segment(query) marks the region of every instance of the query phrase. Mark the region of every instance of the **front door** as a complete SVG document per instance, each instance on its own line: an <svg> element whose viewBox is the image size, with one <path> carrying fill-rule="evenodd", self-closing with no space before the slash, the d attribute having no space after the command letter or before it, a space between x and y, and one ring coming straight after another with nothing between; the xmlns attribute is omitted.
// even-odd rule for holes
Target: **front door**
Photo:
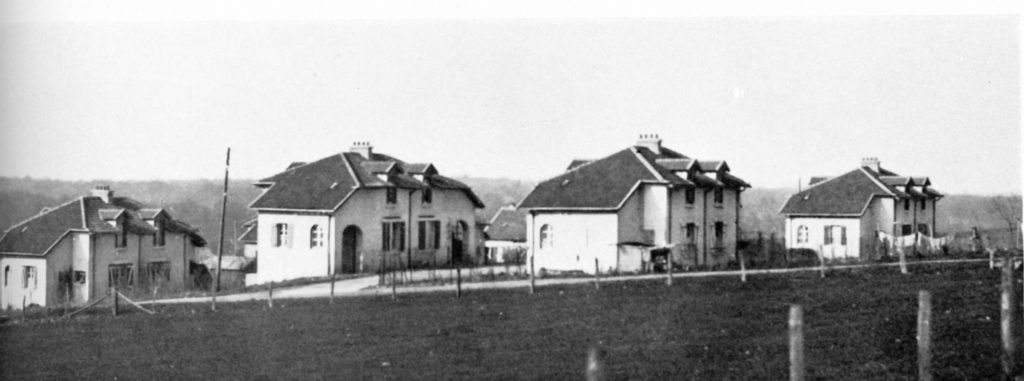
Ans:
<svg viewBox="0 0 1024 381"><path fill-rule="evenodd" d="M361 242L361 232L359 228L355 226L347 226L343 232L342 237L342 245L341 272L347 274L355 273L359 271L359 254Z"/></svg>
<svg viewBox="0 0 1024 381"><path fill-rule="evenodd" d="M451 233L451 258L454 263L462 263L465 246L466 226L464 222L459 221L453 225Z"/></svg>
<svg viewBox="0 0 1024 381"><path fill-rule="evenodd" d="M839 225L826 225L824 235L824 251L823 255L827 258L838 258L847 256L847 242L846 227Z"/></svg>

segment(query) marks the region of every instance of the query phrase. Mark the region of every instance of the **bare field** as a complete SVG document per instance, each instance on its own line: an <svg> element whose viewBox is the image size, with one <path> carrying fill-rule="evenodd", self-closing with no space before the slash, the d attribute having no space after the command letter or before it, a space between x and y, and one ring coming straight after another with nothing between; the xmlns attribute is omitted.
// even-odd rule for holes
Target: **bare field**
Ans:
<svg viewBox="0 0 1024 381"><path fill-rule="evenodd" d="M982 264L913 267L914 274L905 277L894 268L832 272L823 280L815 273L751 277L745 284L734 278L679 279L669 288L661 280L605 283L598 292L590 285L543 287L533 296L522 290L470 291L457 301L451 293L402 295L397 302L381 297L338 298L329 306L326 299L276 301L272 310L263 302L222 304L212 313L207 305L159 306L156 317L133 311L114 318L104 309L68 321L39 319L0 325L0 379L582 379L587 349L596 344L607 351L607 367L612 379L785 379L788 375L786 321L789 303L803 304L805 311L808 374L811 379L915 379L917 290L933 292L934 366L937 379L993 379L999 375L998 272Z"/></svg>

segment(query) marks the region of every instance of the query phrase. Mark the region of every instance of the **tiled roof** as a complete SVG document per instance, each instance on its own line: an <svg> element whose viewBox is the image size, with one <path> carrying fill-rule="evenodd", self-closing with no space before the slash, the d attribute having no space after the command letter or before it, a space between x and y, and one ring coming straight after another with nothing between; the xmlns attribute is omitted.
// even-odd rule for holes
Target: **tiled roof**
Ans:
<svg viewBox="0 0 1024 381"><path fill-rule="evenodd" d="M842 175L815 183L809 188L791 196L781 210L780 214L795 215L862 215L873 197L919 198L940 198L941 194L929 188L924 190L914 186L919 178L924 183L928 179L923 177L904 177L883 168L876 172L868 167L860 167ZM903 190L906 185L910 186Z"/></svg>
<svg viewBox="0 0 1024 381"><path fill-rule="evenodd" d="M247 229L239 238L239 242L246 243L257 243L258 223L252 223L247 225Z"/></svg>
<svg viewBox="0 0 1024 381"><path fill-rule="evenodd" d="M572 170L581 166L589 163L593 161L594 160L584 159L574 159L569 165L566 169L567 171Z"/></svg>
<svg viewBox="0 0 1024 381"><path fill-rule="evenodd" d="M819 183L829 179L831 177L823 176L813 176L815 177L811 177L808 183L808 186L813 186Z"/></svg>
<svg viewBox="0 0 1024 381"><path fill-rule="evenodd" d="M640 182L663 183L686 187L737 186L750 187L743 180L731 175L727 177L729 185L702 174L698 171L692 171L687 179L677 174L682 168L689 168L688 161L696 161L668 148L661 148L660 154L643 147L630 147L603 158L589 162L538 184L520 204L518 208L529 209L597 209L606 210L618 208ZM728 169L721 163L723 171ZM715 168L721 164L714 164Z"/></svg>
<svg viewBox="0 0 1024 381"><path fill-rule="evenodd" d="M485 206L466 184L435 174L436 170L430 163L409 164L385 154L373 153L371 161L356 153L348 152L330 156L302 166L294 168L261 180L256 184L273 184L249 206L254 209L274 209L331 211L336 209L350 194L359 188L395 187L405 189L420 189L429 185L441 189L455 189L463 191L479 209ZM408 174L427 174L420 180ZM383 179L374 173L391 173Z"/></svg>
<svg viewBox="0 0 1024 381"><path fill-rule="evenodd" d="M154 234L157 230L143 220L143 216L150 214L149 209L144 213L140 212L142 203L126 197L115 197L109 204L97 197L86 196L77 198L56 208L44 212L8 229L0 240L0 253L9 253L43 255L69 231L79 231L97 233L115 233L119 230L104 220L116 218L127 226L128 231L137 234ZM205 241L195 230L183 222L175 220L168 216L165 220L165 230L172 232L186 233L197 246L205 246Z"/></svg>
<svg viewBox="0 0 1024 381"><path fill-rule="evenodd" d="M511 208L502 208L493 217L485 231L491 240L503 241L526 242L526 214L522 211Z"/></svg>
<svg viewBox="0 0 1024 381"><path fill-rule="evenodd" d="M884 188L880 187L865 171L858 168L797 193L790 197L781 210L781 214L800 215L861 215L872 197L889 195Z"/></svg>
<svg viewBox="0 0 1024 381"><path fill-rule="evenodd" d="M721 169L729 170L728 165L723 161L702 161L704 160L698 162L701 171L706 172L719 171L717 170Z"/></svg>

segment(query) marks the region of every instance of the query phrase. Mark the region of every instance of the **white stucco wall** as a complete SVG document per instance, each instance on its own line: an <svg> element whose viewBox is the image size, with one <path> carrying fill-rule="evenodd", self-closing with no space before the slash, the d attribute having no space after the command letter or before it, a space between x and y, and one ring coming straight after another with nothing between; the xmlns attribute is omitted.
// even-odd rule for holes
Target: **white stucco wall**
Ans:
<svg viewBox="0 0 1024 381"><path fill-rule="evenodd" d="M333 262L332 241L336 239L335 234L330 234L329 216L323 215L308 215L264 212L258 215L258 264L257 283L306 277L327 276ZM292 244L279 247L275 246L276 234L276 224L288 224ZM311 227L318 224L326 235L324 247L310 247Z"/></svg>
<svg viewBox="0 0 1024 381"><path fill-rule="evenodd" d="M857 217L790 217L786 219L786 247L811 249L823 254L828 259L851 259L860 257L860 247L861 219ZM834 244L824 245L824 228L831 225L846 226L847 245L841 245L840 236L835 236ZM806 226L808 230L808 241L804 243L797 243L797 233L800 226Z"/></svg>
<svg viewBox="0 0 1024 381"><path fill-rule="evenodd" d="M645 184L640 187L643 203L643 229L648 230L653 230L654 234L654 245L659 246L663 246L668 244L667 236L666 232L668 221L669 206L668 187L664 185L657 185Z"/></svg>
<svg viewBox="0 0 1024 381"><path fill-rule="evenodd" d="M534 218L527 216L527 243L535 259L534 265L537 272L541 269L564 271L577 270L593 274L595 265L594 260L598 259L601 271L607 271L623 265L619 263L617 248L618 216L613 213L537 213ZM547 224L553 231L552 245L540 248L540 228Z"/></svg>
<svg viewBox="0 0 1024 381"><path fill-rule="evenodd" d="M5 309L22 309L23 297L26 306L34 305L46 306L46 296L47 282L46 275L48 270L45 258L9 257L1 257L0 262L0 270L4 278L2 283L0 283L2 300L0 300L0 305ZM24 266L32 266L36 268L36 282L27 288L23 287Z"/></svg>

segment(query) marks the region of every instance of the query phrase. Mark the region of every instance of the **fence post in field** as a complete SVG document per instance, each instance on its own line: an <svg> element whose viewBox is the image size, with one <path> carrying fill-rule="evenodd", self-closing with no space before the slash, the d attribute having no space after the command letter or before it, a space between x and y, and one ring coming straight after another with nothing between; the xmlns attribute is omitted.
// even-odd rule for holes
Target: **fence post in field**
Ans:
<svg viewBox="0 0 1024 381"><path fill-rule="evenodd" d="M988 252L989 256L989 261L990 269L994 269L995 267L995 261L994 263L995 257L995 250L993 249L987 249L986 251Z"/></svg>
<svg viewBox="0 0 1024 381"><path fill-rule="evenodd" d="M335 288L335 280L336 276L334 272L332 270L331 274L330 287L330 295L329 304L333 304L334 300Z"/></svg>
<svg viewBox="0 0 1024 381"><path fill-rule="evenodd" d="M26 319L26 311L27 309L26 304L26 300L27 296L23 296L22 307L22 322L24 323Z"/></svg>
<svg viewBox="0 0 1024 381"><path fill-rule="evenodd" d="M529 290L530 294L534 294L535 292L535 284L534 261L534 256L531 254L529 258L530 264L529 286Z"/></svg>
<svg viewBox="0 0 1024 381"><path fill-rule="evenodd" d="M111 292L113 299L112 308L112 312L113 316L117 316L118 314L118 298L116 286L112 287Z"/></svg>
<svg viewBox="0 0 1024 381"><path fill-rule="evenodd" d="M932 381L932 373L931 360L932 356L931 349L931 321L932 299L929 291L921 290L919 293L919 306L917 322L918 362L918 379L922 381Z"/></svg>
<svg viewBox="0 0 1024 381"><path fill-rule="evenodd" d="M595 269L594 280L595 290L599 290L600 289L599 282L599 262L598 258L595 258Z"/></svg>
<svg viewBox="0 0 1024 381"><path fill-rule="evenodd" d="M461 267L460 265L456 265L456 299L461 298Z"/></svg>
<svg viewBox="0 0 1024 381"><path fill-rule="evenodd" d="M673 264L671 250L667 255L666 260L667 274L666 285L672 286L673 282Z"/></svg>
<svg viewBox="0 0 1024 381"><path fill-rule="evenodd" d="M747 280L747 276L745 262L745 258L742 252L742 251L737 250L737 254L739 258L741 281L745 283Z"/></svg>
<svg viewBox="0 0 1024 381"><path fill-rule="evenodd" d="M909 274L909 272L907 266L906 255L906 251L904 247L898 247L899 257L899 262L900 270L902 274Z"/></svg>
<svg viewBox="0 0 1024 381"><path fill-rule="evenodd" d="M1003 353L1002 360L1002 366L1005 377L1009 379L1015 375L1016 369L1016 340L1013 334L1014 304L1014 284L1013 257L1009 252L1005 255L1001 280L1000 319L1001 336Z"/></svg>
<svg viewBox="0 0 1024 381"><path fill-rule="evenodd" d="M273 308L273 290L274 282L270 281L269 285L268 294L268 308Z"/></svg>
<svg viewBox="0 0 1024 381"><path fill-rule="evenodd" d="M820 266L819 264L820 276L821 278L825 278L825 260L823 246L819 246L818 256L819 258Z"/></svg>
<svg viewBox="0 0 1024 381"><path fill-rule="evenodd" d="M384 253L382 252L380 256L380 261L379 268L380 276L379 285L382 286L386 285L385 280L386 282L385 263Z"/></svg>
<svg viewBox="0 0 1024 381"><path fill-rule="evenodd" d="M606 380L604 359L605 355L602 350L598 349L596 346L592 346L588 351L586 371L586 381L595 381Z"/></svg>
<svg viewBox="0 0 1024 381"><path fill-rule="evenodd" d="M391 276L392 296L392 300L397 300L397 282L395 270L391 271Z"/></svg>
<svg viewBox="0 0 1024 381"><path fill-rule="evenodd" d="M803 311L801 305L791 305L789 313L788 327L789 333L789 344L790 350L789 354L790 364L790 381L803 381L805 377L804 346L803 323Z"/></svg>

